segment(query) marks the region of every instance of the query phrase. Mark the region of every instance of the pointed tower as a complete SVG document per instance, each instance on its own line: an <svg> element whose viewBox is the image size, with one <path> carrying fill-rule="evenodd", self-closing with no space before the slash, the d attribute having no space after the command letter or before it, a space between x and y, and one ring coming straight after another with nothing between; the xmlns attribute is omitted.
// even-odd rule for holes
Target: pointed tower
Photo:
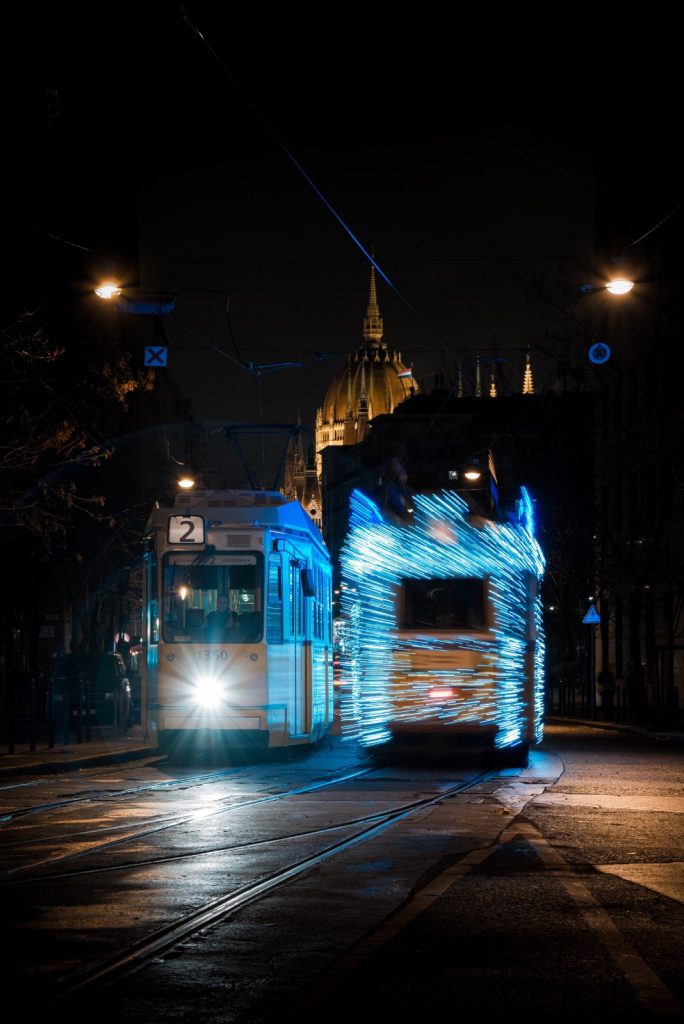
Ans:
<svg viewBox="0 0 684 1024"><path fill-rule="evenodd" d="M280 491L287 499L299 501L319 528L322 524L322 497L315 464L314 442L310 443L306 456L301 433L297 434L290 438L285 460L285 468L283 484Z"/></svg>
<svg viewBox="0 0 684 1024"><path fill-rule="evenodd" d="M534 385L530 351L528 350L526 354L522 386L522 394L527 395L534 395Z"/></svg>
<svg viewBox="0 0 684 1024"><path fill-rule="evenodd" d="M383 339L384 327L378 304L375 266L371 264L368 302L362 322L362 343L348 359L347 363L332 379L316 417L315 442L317 471L320 479L322 468L321 451L328 446L356 444L366 435L370 421L376 416L393 412L397 405L419 391L409 367L402 363L401 353L392 352Z"/></svg>
<svg viewBox="0 0 684 1024"><path fill-rule="evenodd" d="M479 353L477 353L476 358L475 385L475 397L482 397L482 391L481 370Z"/></svg>
<svg viewBox="0 0 684 1024"><path fill-rule="evenodd" d="M493 368L490 373L489 396L491 398L497 398L497 386L495 376L495 372Z"/></svg>
<svg viewBox="0 0 684 1024"><path fill-rule="evenodd" d="M369 407L366 389L366 380L365 369L366 357L364 356L361 362L361 383L358 403L357 430L357 441L363 440L367 434L369 418Z"/></svg>
<svg viewBox="0 0 684 1024"><path fill-rule="evenodd" d="M322 525L322 501L320 487L316 470L314 445L313 440L309 446L306 461L302 473L301 495L299 499L302 505L312 519L320 529Z"/></svg>
<svg viewBox="0 0 684 1024"><path fill-rule="evenodd" d="M375 267L371 264L371 274L369 300L366 313L363 322L363 337L369 347L380 344L383 336L383 321L380 314L377 298L375 272Z"/></svg>
<svg viewBox="0 0 684 1024"><path fill-rule="evenodd" d="M351 360L348 355L347 362L347 406L344 423L343 432L343 444L350 445L355 443L355 419L352 394L352 383Z"/></svg>

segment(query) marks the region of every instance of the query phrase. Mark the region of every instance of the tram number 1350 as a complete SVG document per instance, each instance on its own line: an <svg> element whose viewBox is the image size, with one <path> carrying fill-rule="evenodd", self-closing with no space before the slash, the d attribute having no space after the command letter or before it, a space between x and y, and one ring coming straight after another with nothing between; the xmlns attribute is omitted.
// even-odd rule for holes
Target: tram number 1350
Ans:
<svg viewBox="0 0 684 1024"><path fill-rule="evenodd" d="M215 661L220 660L225 662L228 658L228 651L224 649L220 650L210 649L202 649L196 652L196 658L201 661Z"/></svg>

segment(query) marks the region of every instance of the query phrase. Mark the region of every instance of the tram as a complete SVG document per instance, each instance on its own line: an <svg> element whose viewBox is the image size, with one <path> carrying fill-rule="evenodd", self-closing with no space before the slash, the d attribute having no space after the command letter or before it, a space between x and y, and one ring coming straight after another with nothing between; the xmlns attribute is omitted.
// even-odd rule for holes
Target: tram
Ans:
<svg viewBox="0 0 684 1024"><path fill-rule="evenodd" d="M330 557L320 532L299 502L286 500L280 492L227 490L179 493L174 508L154 507L147 524L144 563L144 649L142 689L142 723L144 734L173 759L184 761L207 749L256 751L315 744L328 732L333 720L332 638L332 594Z"/></svg>
<svg viewBox="0 0 684 1024"><path fill-rule="evenodd" d="M389 521L368 496L357 490L351 496L349 529L341 552L342 676L344 681L341 732L369 748L391 746L414 751L471 752L514 766L526 766L530 747L542 740L544 637L540 593L545 561L535 535L533 504L524 487L512 512L490 516L477 513L461 494L450 491L414 495L412 519L406 522Z"/></svg>

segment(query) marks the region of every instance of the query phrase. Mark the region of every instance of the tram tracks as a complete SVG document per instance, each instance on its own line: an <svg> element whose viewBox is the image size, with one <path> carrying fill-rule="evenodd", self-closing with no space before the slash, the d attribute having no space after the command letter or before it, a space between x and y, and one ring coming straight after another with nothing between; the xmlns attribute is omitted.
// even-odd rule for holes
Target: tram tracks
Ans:
<svg viewBox="0 0 684 1024"><path fill-rule="evenodd" d="M0 812L0 826L8 825L23 818L30 817L67 807L73 807L78 805L122 799L133 799L150 792L179 789L185 789L189 786L201 786L247 771L247 766L237 768L229 768L200 775L144 783L127 789L98 792L90 789L82 793L20 808L14 811ZM5 791L23 788L26 784L20 783L0 788L0 797ZM115 774L114 769L101 775ZM121 768L117 771L121 775Z"/></svg>
<svg viewBox="0 0 684 1024"><path fill-rule="evenodd" d="M117 826L108 826L101 830L80 831L14 844L7 843L2 849L25 848L30 844L50 841L61 844L92 837L114 828L123 829L135 829L130 834L107 840L45 858L12 868L0 869L0 882L14 881L24 873L70 860L105 852L110 849L142 840L164 831L244 809L256 805L275 802L290 797L310 793L370 774L373 769L360 769L324 780L320 780L278 793L261 796L248 800L234 800L233 796L226 797L227 805L209 807L183 815L173 815L161 820L157 817L151 820L150 827L140 828L140 822L123 823Z"/></svg>
<svg viewBox="0 0 684 1024"><path fill-rule="evenodd" d="M48 1002L49 1006L79 998L110 984L123 975L140 968L147 962L177 946L191 936L237 914L251 903L275 891L303 873L360 844L368 842L390 827L437 804L464 793L492 777L494 772L482 772L445 788L436 794L410 801L360 818L339 822L332 826L303 833L266 839L263 843L296 839L363 824L361 829L336 841L313 853L290 862L208 901L144 936L121 947L113 953L59 981Z"/></svg>

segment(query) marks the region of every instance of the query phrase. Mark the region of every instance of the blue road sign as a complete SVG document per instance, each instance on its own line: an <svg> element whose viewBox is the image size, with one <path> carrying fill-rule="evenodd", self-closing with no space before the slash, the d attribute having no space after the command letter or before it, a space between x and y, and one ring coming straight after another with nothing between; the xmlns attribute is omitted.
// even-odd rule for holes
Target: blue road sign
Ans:
<svg viewBox="0 0 684 1024"><path fill-rule="evenodd" d="M164 346L149 346L145 348L145 353L144 362L145 366L158 366L165 367L167 364L167 358L168 348Z"/></svg>
<svg viewBox="0 0 684 1024"><path fill-rule="evenodd" d="M601 620L600 621L600 616L596 609L593 603L584 617L582 621L585 624L599 624Z"/></svg>
<svg viewBox="0 0 684 1024"><path fill-rule="evenodd" d="M600 365L606 363L610 358L611 354L611 350L609 346L602 342L597 342L590 347L588 354L588 358L593 364Z"/></svg>

